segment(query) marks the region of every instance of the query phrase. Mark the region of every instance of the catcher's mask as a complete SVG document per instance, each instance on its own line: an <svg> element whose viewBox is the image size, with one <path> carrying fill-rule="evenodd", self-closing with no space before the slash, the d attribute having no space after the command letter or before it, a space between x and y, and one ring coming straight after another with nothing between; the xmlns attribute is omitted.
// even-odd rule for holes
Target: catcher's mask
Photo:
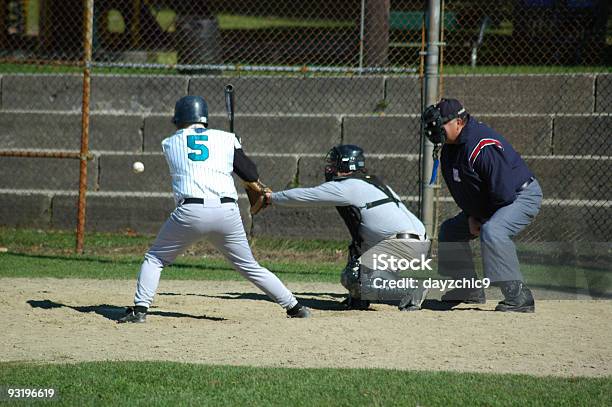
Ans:
<svg viewBox="0 0 612 407"><path fill-rule="evenodd" d="M325 181L331 181L339 173L350 173L358 171L364 172L366 170L364 153L361 147L354 145L336 145L326 154L325 177Z"/></svg>
<svg viewBox="0 0 612 407"><path fill-rule="evenodd" d="M178 100L175 105L174 115L171 121L178 127L182 127L189 124L200 123L207 127L208 109L206 101L201 96L185 96Z"/></svg>
<svg viewBox="0 0 612 407"><path fill-rule="evenodd" d="M459 101L455 99L445 99L443 98L436 104L428 106L423 113L421 119L426 137L435 145L443 144L446 139L446 133L443 126L447 123L457 118L465 119L468 114Z"/></svg>

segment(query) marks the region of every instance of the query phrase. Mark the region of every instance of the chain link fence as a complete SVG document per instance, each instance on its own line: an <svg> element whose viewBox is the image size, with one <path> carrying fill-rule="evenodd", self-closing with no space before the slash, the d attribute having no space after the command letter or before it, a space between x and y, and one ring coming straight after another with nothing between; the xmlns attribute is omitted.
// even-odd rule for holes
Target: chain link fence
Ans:
<svg viewBox="0 0 612 407"><path fill-rule="evenodd" d="M568 268L556 275L539 272L547 277L533 275L529 278L545 285L556 283L567 288L583 285L591 293L609 293L612 246L609 237L612 226L612 177L612 144L609 139L612 116L612 76L611 72L612 26L610 22L610 6L608 1L541 0L499 1L493 2L446 0L443 9L444 15L441 96L458 98L475 118L488 124L507 138L526 161L542 186L544 197L542 208L534 222L517 237L518 254L524 261ZM458 212L445 186L440 185L436 211L438 223Z"/></svg>
<svg viewBox="0 0 612 407"><path fill-rule="evenodd" d="M65 228L75 227L79 160L16 157L37 152L69 152L78 159L81 144L84 70L91 70L90 132L87 189L87 227L92 230L126 230L154 233L173 206L170 181L159 143L174 131L170 120L175 100L187 94L203 95L209 103L211 127L228 129L223 90L228 82L236 89L236 130L248 154L257 162L263 180L276 189L322 183L324 156L331 146L341 143L360 144L366 151L370 171L383 177L418 214L420 167L420 118L427 1L398 0L277 1L93 0L92 61L86 64L83 34L87 23L84 0L8 0L1 5L0 55L2 74L2 96L0 137L2 184L2 224ZM612 149L609 137L612 119L611 31L609 2L600 0L522 0L512 1L446 0L443 5L440 96L459 98L471 113L503 134L524 157L541 182L546 197L539 218L518 239L523 242L608 242L611 229L611 182ZM245 224L252 234L341 239L349 237L333 208L328 210L270 210L252 220L244 211ZM443 184L436 200L437 224L458 211ZM136 160L145 163L145 173L135 174L130 169ZM25 196L36 196L18 212L13 207Z"/></svg>
<svg viewBox="0 0 612 407"><path fill-rule="evenodd" d="M159 142L174 131L170 119L175 100L186 94L202 94L209 103L211 127L227 129L223 90L228 82L236 89L235 128L247 152L258 165L263 180L276 189L322 183L325 153L336 143L356 143L365 147L373 171L386 177L417 211L420 94L419 69L423 44L423 5L419 2L395 2L392 10L389 1L313 1L295 6L295 2L221 1L94 1L90 148L93 158L89 172L87 226L94 230L132 229L154 233L173 204L168 173ZM78 149L83 61L84 2L78 1L19 1L8 4L6 21L12 21L3 55L6 64L3 97L19 99L19 103L3 103L3 109L18 109L12 114L29 125L17 126L24 132L35 131L43 140L38 147ZM321 212L281 210L264 214L255 222L244 212L246 225L252 233L325 238L343 238L345 233L333 209ZM42 189L56 203L64 202L53 191L71 195L77 186L71 183L38 185L35 178L41 162L18 159L23 167L9 189L31 186L34 190ZM65 205L51 205L50 226L71 227L74 222L68 198ZM25 136L14 133L4 139L2 148L33 148ZM146 172L134 175L130 169L134 161L143 161ZM67 179L74 174L58 169L59 174L48 173L54 180ZM27 115L45 115L45 122L31 120ZM285 222L287 215L297 221Z"/></svg>
<svg viewBox="0 0 612 407"><path fill-rule="evenodd" d="M445 42L443 71L442 95L461 99L468 111L503 134L524 157L542 185L544 196L543 208L535 224L526 230L521 239L527 241L607 241L611 226L610 192L612 187L610 176L600 176L612 171L612 145L608 139L611 118L612 88L610 69L610 48L612 40L608 23L608 1L526 1L513 2L447 1L444 10L448 22L443 29ZM443 187L440 196L447 195Z"/></svg>
<svg viewBox="0 0 612 407"><path fill-rule="evenodd" d="M0 6L0 72L2 84L0 119L0 172L2 176L0 186L0 217L3 225L65 228L75 224L78 209L84 209L84 197L78 199L81 181L87 183L85 169L81 172L81 163L93 174L96 166L95 157L81 150L83 128L87 128L87 105L82 102L85 85L83 72L84 50L83 30L60 48L55 41L55 34L76 24L82 26L85 15L83 7L77 15L58 8L59 2L39 1L4 1ZM59 48L77 49L77 53L68 54ZM87 186L94 189L95 183L90 179ZM82 232L78 238L82 243ZM74 216L67 220L72 211Z"/></svg>

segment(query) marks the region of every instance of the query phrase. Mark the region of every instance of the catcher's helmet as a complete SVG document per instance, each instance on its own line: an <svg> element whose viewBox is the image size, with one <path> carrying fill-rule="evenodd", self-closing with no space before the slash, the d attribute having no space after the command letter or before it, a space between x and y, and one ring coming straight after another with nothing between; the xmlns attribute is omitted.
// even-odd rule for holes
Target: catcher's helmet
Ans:
<svg viewBox="0 0 612 407"><path fill-rule="evenodd" d="M206 101L201 96L184 96L177 101L175 105L174 115L172 121L177 127L187 124L200 123L207 125L208 113L208 109Z"/></svg>
<svg viewBox="0 0 612 407"><path fill-rule="evenodd" d="M434 144L443 144L446 138L446 134L443 125L457 118L465 119L468 115L468 114L459 101L455 99L447 99L443 98L436 104L428 106L423 113L421 118L426 137Z"/></svg>
<svg viewBox="0 0 612 407"><path fill-rule="evenodd" d="M328 153L326 157L325 176L326 180L331 180L339 172L348 173L358 171L365 171L365 158L363 149L361 147L354 145L336 145Z"/></svg>

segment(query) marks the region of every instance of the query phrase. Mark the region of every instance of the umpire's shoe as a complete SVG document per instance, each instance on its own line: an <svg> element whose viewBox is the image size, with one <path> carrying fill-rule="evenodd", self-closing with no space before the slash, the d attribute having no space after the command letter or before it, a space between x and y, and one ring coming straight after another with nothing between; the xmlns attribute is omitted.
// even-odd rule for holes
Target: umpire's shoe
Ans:
<svg viewBox="0 0 612 407"><path fill-rule="evenodd" d="M499 283L502 292L504 296L504 300L498 303L495 309L496 311L505 312L514 312L533 313L535 310L535 305L533 296L529 288L526 287L522 281L514 280L516 281L510 281Z"/></svg>
<svg viewBox="0 0 612 407"><path fill-rule="evenodd" d="M116 322L121 323L142 323L146 322L146 318L147 312L145 307L136 307L137 309L129 306L126 310L126 314ZM145 308L144 312L142 308Z"/></svg>
<svg viewBox="0 0 612 407"><path fill-rule="evenodd" d="M290 318L309 318L311 317L311 313L309 309L309 308L298 303L293 307L291 309L287 310L287 317Z"/></svg>
<svg viewBox="0 0 612 407"><path fill-rule="evenodd" d="M485 290L481 288L470 289L466 288L457 288L451 290L446 293L441 297L441 301L451 304L458 304L462 303L471 304L486 304Z"/></svg>

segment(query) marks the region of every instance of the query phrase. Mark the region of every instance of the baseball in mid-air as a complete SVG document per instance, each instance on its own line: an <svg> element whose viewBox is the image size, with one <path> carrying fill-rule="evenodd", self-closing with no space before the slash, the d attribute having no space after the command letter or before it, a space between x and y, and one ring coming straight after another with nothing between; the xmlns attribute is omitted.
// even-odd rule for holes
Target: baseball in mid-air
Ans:
<svg viewBox="0 0 612 407"><path fill-rule="evenodd" d="M142 173L144 170L144 165L142 162L138 161L133 163L132 169L134 173Z"/></svg>

